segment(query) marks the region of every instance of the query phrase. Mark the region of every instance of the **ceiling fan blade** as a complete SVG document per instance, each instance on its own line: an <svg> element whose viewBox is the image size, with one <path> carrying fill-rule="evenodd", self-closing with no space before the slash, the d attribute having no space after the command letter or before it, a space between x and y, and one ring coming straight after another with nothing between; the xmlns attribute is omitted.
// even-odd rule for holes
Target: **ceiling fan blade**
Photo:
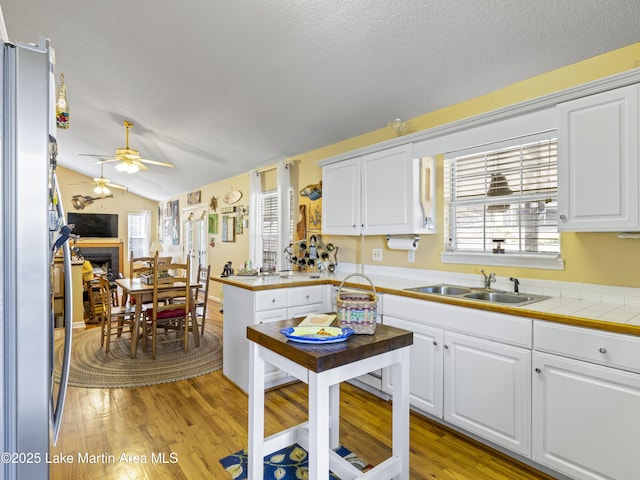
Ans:
<svg viewBox="0 0 640 480"><path fill-rule="evenodd" d="M133 161L133 163L142 171L147 171L150 169L144 164L137 160Z"/></svg>
<svg viewBox="0 0 640 480"><path fill-rule="evenodd" d="M128 187L124 186L125 185L113 184L108 182L104 182L107 187L119 189L126 191L128 191Z"/></svg>
<svg viewBox="0 0 640 480"><path fill-rule="evenodd" d="M86 154L80 153L77 155L82 156L88 156L97 157L108 158L112 157L112 155L98 154Z"/></svg>
<svg viewBox="0 0 640 480"><path fill-rule="evenodd" d="M96 162L93 163L97 164L101 164L113 162L118 161L122 160L121 159L117 157L113 157L107 156L106 157L102 157L102 159Z"/></svg>
<svg viewBox="0 0 640 480"><path fill-rule="evenodd" d="M141 158L136 160L136 161L165 167L172 168L174 167L174 165L170 163L157 161L148 159Z"/></svg>

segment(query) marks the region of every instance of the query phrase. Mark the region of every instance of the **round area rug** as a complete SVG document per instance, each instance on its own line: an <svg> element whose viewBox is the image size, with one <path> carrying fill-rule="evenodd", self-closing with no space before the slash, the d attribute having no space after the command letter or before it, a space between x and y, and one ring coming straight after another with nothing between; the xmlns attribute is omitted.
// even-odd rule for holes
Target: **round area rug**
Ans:
<svg viewBox="0 0 640 480"><path fill-rule="evenodd" d="M100 345L100 328L91 329L73 332L71 363L69 377L69 386L96 388L118 388L135 387L172 382L210 373L222 368L222 343L219 337L206 329L198 347L194 347L192 337L189 343L189 350L185 354L181 341L158 345L155 361L151 357L151 348L149 343L145 352L139 344L136 358L130 358L130 337L126 334L119 338L113 337L108 354ZM59 370L64 348L63 338L55 338L55 381L59 382L60 375Z"/></svg>

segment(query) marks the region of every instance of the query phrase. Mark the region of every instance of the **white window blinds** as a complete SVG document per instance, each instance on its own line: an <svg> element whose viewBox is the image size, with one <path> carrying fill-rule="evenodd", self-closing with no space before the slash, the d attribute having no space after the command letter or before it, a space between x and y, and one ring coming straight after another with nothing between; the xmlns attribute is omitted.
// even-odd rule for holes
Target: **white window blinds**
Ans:
<svg viewBox="0 0 640 480"><path fill-rule="evenodd" d="M557 202L557 142L553 131L526 137L447 154L445 160L444 196L445 200L445 229L448 233L447 246L455 252L531 254L560 254Z"/></svg>
<svg viewBox="0 0 640 480"><path fill-rule="evenodd" d="M262 246L262 267L266 269L275 271L277 265L278 243L278 198L277 191L260 193L260 215L261 223L260 227L261 233L260 238L260 242Z"/></svg>

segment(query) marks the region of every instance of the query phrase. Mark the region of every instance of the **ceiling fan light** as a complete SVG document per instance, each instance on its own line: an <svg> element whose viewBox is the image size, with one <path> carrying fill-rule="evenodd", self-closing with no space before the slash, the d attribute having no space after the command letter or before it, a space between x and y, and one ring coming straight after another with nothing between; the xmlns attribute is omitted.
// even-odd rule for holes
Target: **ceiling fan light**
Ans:
<svg viewBox="0 0 640 480"><path fill-rule="evenodd" d="M93 190L96 194L105 195L110 193L110 191L106 186L102 185L97 185Z"/></svg>
<svg viewBox="0 0 640 480"><path fill-rule="evenodd" d="M139 166L134 163L130 163L125 161L121 161L123 162L118 163L115 168L119 171L122 172L131 173L135 173L139 171Z"/></svg>

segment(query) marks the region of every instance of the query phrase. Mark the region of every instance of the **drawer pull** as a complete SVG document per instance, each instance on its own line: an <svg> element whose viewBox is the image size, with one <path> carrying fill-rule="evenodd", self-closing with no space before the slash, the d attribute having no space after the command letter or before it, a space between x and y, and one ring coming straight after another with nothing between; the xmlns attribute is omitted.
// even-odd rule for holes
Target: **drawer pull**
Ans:
<svg viewBox="0 0 640 480"><path fill-rule="evenodd" d="M307 301L310 297L310 295L307 294L306 297Z"/></svg>
<svg viewBox="0 0 640 480"><path fill-rule="evenodd" d="M606 348L602 347L600 347L599 350L600 353L603 354L607 353L607 352Z"/></svg>
<svg viewBox="0 0 640 480"><path fill-rule="evenodd" d="M446 349L450 348L449 347L449 346L445 344L444 347Z"/></svg>
<svg viewBox="0 0 640 480"><path fill-rule="evenodd" d="M540 372L541 374L541 369L539 368L535 368L535 372L539 374Z"/></svg>
<svg viewBox="0 0 640 480"><path fill-rule="evenodd" d="M433 341L433 345L436 346L437 346L437 341Z"/></svg>

